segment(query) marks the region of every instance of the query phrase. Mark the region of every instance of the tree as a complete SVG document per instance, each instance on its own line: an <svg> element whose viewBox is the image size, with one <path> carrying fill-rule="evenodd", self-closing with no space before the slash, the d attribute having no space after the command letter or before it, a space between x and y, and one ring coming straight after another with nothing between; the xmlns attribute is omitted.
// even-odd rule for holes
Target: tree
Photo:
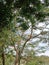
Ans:
<svg viewBox="0 0 49 65"><path fill-rule="evenodd" d="M11 36L10 41L11 42L12 40L12 44L9 45L14 46L14 48L16 52L16 61L15 65L18 63L18 65L20 65L21 54L22 54L27 42L32 38L32 31L34 27L36 22L39 21L43 21L46 17L47 16L49 15L49 11L48 14L46 10L45 12L46 7L48 10L48 2L47 1L49 0L45 1L47 0L44 0L44 3L43 3L39 0L35 1L37 0L26 0L28 1L24 0L9 0L11 1L7 0L3 0L5 1L1 0L0 2L1 4L0 5L1 7L0 14L1 12L0 17L1 17L0 22L0 26L1 30L0 30L2 34L3 29L6 28L8 28L5 30L10 30L11 31L10 35L11 34L9 37ZM24 33L30 26L31 28L31 34L27 37L28 39L25 38ZM18 30L19 33L20 28L22 32L23 30L23 34L21 35L17 34L19 35L16 35L16 39L19 38L18 40L15 40L15 36L13 40L13 34L16 33L14 32ZM25 41L23 45L22 46L21 48L21 38ZM12 26L13 22L15 24L16 25ZM10 26L10 21L12 23ZM19 43L15 45L16 42ZM17 48L16 46L17 45Z"/></svg>

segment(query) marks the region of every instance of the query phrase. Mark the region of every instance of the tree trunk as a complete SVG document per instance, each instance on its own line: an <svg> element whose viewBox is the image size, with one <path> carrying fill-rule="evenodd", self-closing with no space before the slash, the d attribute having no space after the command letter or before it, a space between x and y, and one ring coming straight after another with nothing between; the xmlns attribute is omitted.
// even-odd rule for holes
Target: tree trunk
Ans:
<svg viewBox="0 0 49 65"><path fill-rule="evenodd" d="M2 65L5 65L5 58L4 49L2 52Z"/></svg>
<svg viewBox="0 0 49 65"><path fill-rule="evenodd" d="M20 51L19 49L18 58L18 65L20 65L20 63L21 57L19 56L21 56Z"/></svg>
<svg viewBox="0 0 49 65"><path fill-rule="evenodd" d="M15 64L15 65L19 65L17 64L18 62L18 57L16 53Z"/></svg>
<svg viewBox="0 0 49 65"><path fill-rule="evenodd" d="M22 59L20 57L21 55L19 50L16 54L16 56L15 65L20 65L20 60Z"/></svg>

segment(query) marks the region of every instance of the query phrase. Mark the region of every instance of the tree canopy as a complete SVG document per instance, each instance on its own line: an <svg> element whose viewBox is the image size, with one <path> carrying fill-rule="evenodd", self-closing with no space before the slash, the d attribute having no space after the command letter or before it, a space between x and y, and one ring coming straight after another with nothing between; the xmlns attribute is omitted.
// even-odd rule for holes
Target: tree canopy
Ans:
<svg viewBox="0 0 49 65"><path fill-rule="evenodd" d="M43 4L41 0L36 0L38 1L34 0L26 0L28 1L24 0L0 0L0 28L1 26L0 30L1 29L7 26L7 27L11 25L8 25L12 22L13 18L17 15L17 17L18 17L16 21L16 22L20 22L22 27L25 29L26 28L27 30L28 26L27 22L24 22L23 16L28 22L28 18L32 24L33 26L35 22L35 21L39 20L39 21L43 21L43 20L49 13L45 12L44 11L47 6L48 8L48 2L49 4L48 0L43 0ZM17 14L17 13L18 13L19 14ZM21 17L23 18L20 18ZM35 20L35 19L36 19L37 20Z"/></svg>

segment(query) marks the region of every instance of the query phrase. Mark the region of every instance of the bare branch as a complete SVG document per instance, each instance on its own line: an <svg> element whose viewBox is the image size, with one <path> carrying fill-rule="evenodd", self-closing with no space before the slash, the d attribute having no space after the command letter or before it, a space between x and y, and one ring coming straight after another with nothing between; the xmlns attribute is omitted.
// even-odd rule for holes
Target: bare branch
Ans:
<svg viewBox="0 0 49 65"><path fill-rule="evenodd" d="M24 48L26 44L32 37L32 32L33 28L31 26L31 32L30 36L25 42L22 47L21 52L20 50L20 54L23 53Z"/></svg>
<svg viewBox="0 0 49 65"><path fill-rule="evenodd" d="M26 44L31 38L35 38L42 34L43 31L42 30L39 34L32 37L32 30L31 28L31 33L29 39L27 39L22 47L21 51L19 52L23 53L24 48Z"/></svg>

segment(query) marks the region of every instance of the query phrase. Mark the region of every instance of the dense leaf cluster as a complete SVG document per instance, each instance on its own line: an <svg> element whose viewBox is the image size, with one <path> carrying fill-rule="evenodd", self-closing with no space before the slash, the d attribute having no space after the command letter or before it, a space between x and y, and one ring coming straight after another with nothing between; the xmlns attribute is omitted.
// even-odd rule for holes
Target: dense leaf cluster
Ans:
<svg viewBox="0 0 49 65"><path fill-rule="evenodd" d="M43 21L43 20L47 14L45 12L44 14L43 7L44 9L47 5L48 6L49 1L47 0L43 0L43 4L41 0L1 0L0 3L0 27L1 29L9 25L11 22L14 15L13 14L14 9L15 10L19 11L19 16L23 18L24 16L26 20L27 19L28 20L29 19L32 23L33 25L35 22L35 21L30 18L34 17L36 20L37 22L37 20L42 21ZM21 24L24 30L25 23L23 24ZM24 22L23 19L22 22ZM34 21L34 23L32 22ZM17 15L17 14L16 13L16 15ZM20 20L20 19L19 18L19 20ZM29 27L25 26L28 27L26 29Z"/></svg>
<svg viewBox="0 0 49 65"><path fill-rule="evenodd" d="M7 26L11 23L12 15L11 6L7 4L10 2L5 3L7 2L5 1L3 1L1 0L0 5L0 29L4 28L5 27L9 27Z"/></svg>

